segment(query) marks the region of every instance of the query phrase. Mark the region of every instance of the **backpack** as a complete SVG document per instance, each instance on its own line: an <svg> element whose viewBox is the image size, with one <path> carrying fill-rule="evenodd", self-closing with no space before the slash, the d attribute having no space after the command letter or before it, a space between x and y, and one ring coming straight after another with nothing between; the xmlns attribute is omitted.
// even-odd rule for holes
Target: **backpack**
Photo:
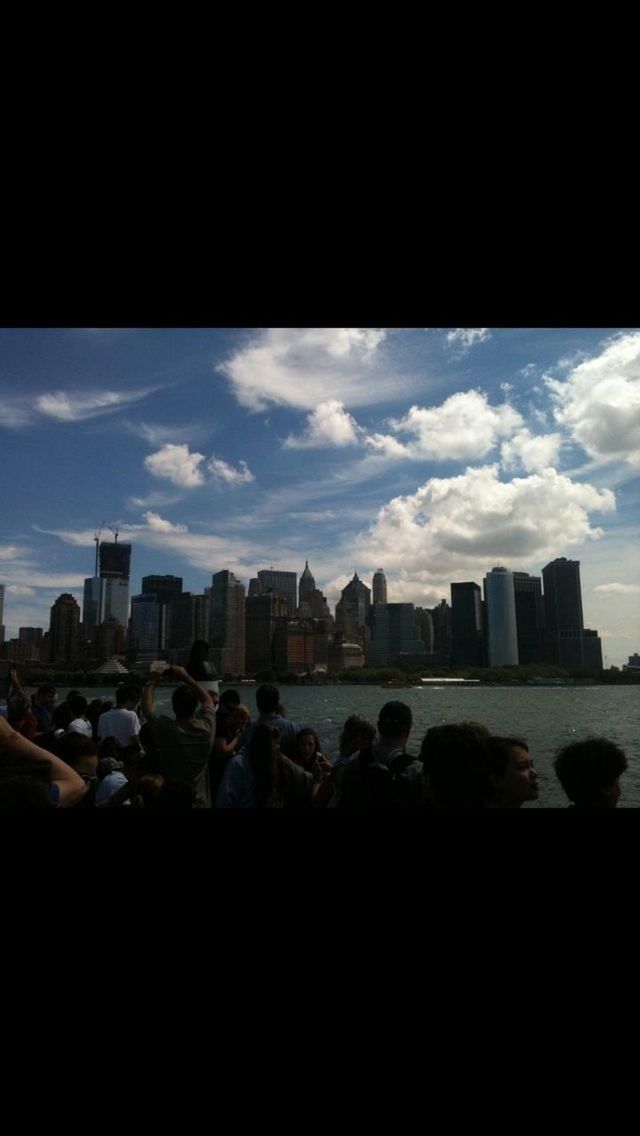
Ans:
<svg viewBox="0 0 640 1136"><path fill-rule="evenodd" d="M357 756L346 768L342 784L338 807L353 811L388 811L419 807L422 793L422 783L416 784L418 779L407 776L405 771L417 760L414 756L399 750L391 757L387 765L374 761L373 751L370 747L359 752Z"/></svg>

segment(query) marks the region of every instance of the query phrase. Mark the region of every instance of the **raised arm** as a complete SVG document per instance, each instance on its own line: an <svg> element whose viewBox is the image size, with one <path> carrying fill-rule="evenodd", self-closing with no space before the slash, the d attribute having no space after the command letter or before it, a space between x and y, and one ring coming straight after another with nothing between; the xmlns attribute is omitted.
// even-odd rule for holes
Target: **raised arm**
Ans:
<svg viewBox="0 0 640 1136"><path fill-rule="evenodd" d="M16 668L14 666L10 671L10 679L13 687L19 696L27 701L29 701L27 697L26 691L19 678Z"/></svg>
<svg viewBox="0 0 640 1136"><path fill-rule="evenodd" d="M50 762L52 776L51 780L58 785L61 807L69 807L78 803L88 790L88 784L68 765L53 754L44 750L12 729L4 719L0 718L0 761L2 752L19 758L21 757Z"/></svg>
<svg viewBox="0 0 640 1136"><path fill-rule="evenodd" d="M158 678L157 674L152 676L144 686L141 703L142 709L146 720L153 715L154 705L155 686Z"/></svg>
<svg viewBox="0 0 640 1136"><path fill-rule="evenodd" d="M187 685L194 689L203 708L208 708L215 709L216 703L211 694L198 684L188 673L184 667L174 665L172 668L173 672Z"/></svg>

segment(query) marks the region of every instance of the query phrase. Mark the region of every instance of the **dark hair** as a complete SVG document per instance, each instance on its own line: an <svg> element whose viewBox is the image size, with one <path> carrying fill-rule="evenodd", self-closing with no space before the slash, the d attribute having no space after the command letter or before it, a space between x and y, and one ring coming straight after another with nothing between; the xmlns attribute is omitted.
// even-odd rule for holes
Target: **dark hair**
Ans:
<svg viewBox="0 0 640 1136"><path fill-rule="evenodd" d="M55 740L54 751L57 756L71 766L75 768L79 762L85 757L98 756L98 746L92 739L74 732L65 734Z"/></svg>
<svg viewBox="0 0 640 1136"><path fill-rule="evenodd" d="M287 762L274 747L274 740L278 735L270 725L260 724L254 728L249 742L248 753L249 764L254 778L256 807L261 808L277 807L283 804L285 794L291 783L291 773Z"/></svg>
<svg viewBox="0 0 640 1136"><path fill-rule="evenodd" d="M72 714L73 718L77 718L85 715L88 705L87 700L82 694L76 694L67 698L67 702Z"/></svg>
<svg viewBox="0 0 640 1136"><path fill-rule="evenodd" d="M624 751L610 740L600 737L570 744L559 751L554 760L555 771L566 794L574 803L596 803L601 799L602 795L627 768L627 761Z"/></svg>
<svg viewBox="0 0 640 1136"><path fill-rule="evenodd" d="M195 800L195 789L192 783L184 780L173 778L164 778L158 794L153 800L152 807L157 811L170 813L191 811Z"/></svg>
<svg viewBox="0 0 640 1136"><path fill-rule="evenodd" d="M66 730L73 719L73 716L70 705L66 701L57 706L53 711L51 720L53 728Z"/></svg>
<svg viewBox="0 0 640 1136"><path fill-rule="evenodd" d="M438 808L482 808L490 794L488 742L488 734L483 727L477 728L471 723L466 724L446 724L430 728L422 742L421 755L425 775L434 806Z"/></svg>
<svg viewBox="0 0 640 1136"><path fill-rule="evenodd" d="M392 739L404 736L410 731L412 724L412 713L410 707L406 704L398 701L394 701L384 705L380 710L377 724L378 732L381 738Z"/></svg>
<svg viewBox="0 0 640 1136"><path fill-rule="evenodd" d="M229 689L224 691L223 691L219 698L219 702L220 706L231 707L237 707L240 703L240 695L238 691L234 689Z"/></svg>
<svg viewBox="0 0 640 1136"><path fill-rule="evenodd" d="M7 699L7 715L8 721L12 724L21 722L27 712L32 708L29 700L21 696L14 695Z"/></svg>
<svg viewBox="0 0 640 1136"><path fill-rule="evenodd" d="M56 693L56 688L54 684L48 683L50 684L45 684L39 687L37 691L37 695L49 694L51 693L55 695Z"/></svg>
<svg viewBox="0 0 640 1136"><path fill-rule="evenodd" d="M339 751L341 756L349 756L358 749L362 749L373 743L376 733L376 728L373 722L361 715L351 715L345 722L339 740Z"/></svg>
<svg viewBox="0 0 640 1136"><path fill-rule="evenodd" d="M209 645L207 641L203 640L197 640L192 645L190 653L189 662L191 663L204 661L209 651Z"/></svg>
<svg viewBox="0 0 640 1136"><path fill-rule="evenodd" d="M132 684L123 684L117 688L115 692L116 706L118 707L127 701L137 701L139 697L138 689Z"/></svg>
<svg viewBox="0 0 640 1136"><path fill-rule="evenodd" d="M0 810L13 810L52 807L48 790L48 784L51 778L51 762L35 759L29 756L15 758L9 755L4 755L0 764Z"/></svg>
<svg viewBox="0 0 640 1136"><path fill-rule="evenodd" d="M67 694L65 701L70 702L74 698L81 695L81 691L75 689L71 689Z"/></svg>
<svg viewBox="0 0 640 1136"><path fill-rule="evenodd" d="M172 705L176 718L186 719L192 717L198 705L198 697L195 691L190 687L185 684L180 684L174 691L172 695Z"/></svg>
<svg viewBox="0 0 640 1136"><path fill-rule="evenodd" d="M275 714L278 710L280 699L280 693L277 687L271 684L265 684L260 686L256 692L256 704L258 709L261 714Z"/></svg>
<svg viewBox="0 0 640 1136"><path fill-rule="evenodd" d="M114 757L118 758L122 749L120 742L114 736L110 736L103 739L98 746L98 753L100 760L110 757Z"/></svg>
<svg viewBox="0 0 640 1136"><path fill-rule="evenodd" d="M319 737L316 731L311 727L303 727L297 732L295 746L296 752L299 756L299 745L301 738L308 735L313 737L314 741L314 755L321 752L321 746Z"/></svg>
<svg viewBox="0 0 640 1136"><path fill-rule="evenodd" d="M489 772L493 775L500 777L504 775L506 771L512 749L515 747L523 748L528 754L529 748L527 742L520 738L512 737L508 737L490 736L488 740Z"/></svg>

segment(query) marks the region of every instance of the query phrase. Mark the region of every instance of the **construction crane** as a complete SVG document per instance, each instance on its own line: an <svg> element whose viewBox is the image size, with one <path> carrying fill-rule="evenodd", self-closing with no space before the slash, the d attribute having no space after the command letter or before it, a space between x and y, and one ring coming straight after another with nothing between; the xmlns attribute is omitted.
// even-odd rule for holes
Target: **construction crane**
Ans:
<svg viewBox="0 0 640 1136"><path fill-rule="evenodd" d="M95 577L99 576L98 575L99 563L99 547L101 535L106 523L104 519L101 523L100 527L94 536L94 541L96 545L95 562Z"/></svg>
<svg viewBox="0 0 640 1136"><path fill-rule="evenodd" d="M117 541L119 533L119 529L115 528L110 525L108 527L110 531L114 534L114 543L118 544L117 543Z"/></svg>

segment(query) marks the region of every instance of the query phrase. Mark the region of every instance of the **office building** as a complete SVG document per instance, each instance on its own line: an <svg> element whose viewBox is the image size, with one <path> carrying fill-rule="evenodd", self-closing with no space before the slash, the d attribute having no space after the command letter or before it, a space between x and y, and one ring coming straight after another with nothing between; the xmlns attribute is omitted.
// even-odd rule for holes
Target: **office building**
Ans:
<svg viewBox="0 0 640 1136"><path fill-rule="evenodd" d="M412 656L426 656L424 643L418 629L414 605L410 603L379 603L371 606L369 613L370 641L367 652L368 665L382 667L396 663L399 655Z"/></svg>
<svg viewBox="0 0 640 1136"><path fill-rule="evenodd" d="M484 644L482 598L480 586L474 582L452 582L451 587L451 665L456 668L473 667L481 667L484 663Z"/></svg>
<svg viewBox="0 0 640 1136"><path fill-rule="evenodd" d="M432 614L428 609L420 607L416 607L416 621L419 634L423 642L426 653L432 655L434 651L435 640L434 631L434 624Z"/></svg>
<svg viewBox="0 0 640 1136"><path fill-rule="evenodd" d="M602 653L601 642L596 631L584 628L580 573L580 562L567 560L563 556L551 562L542 569L544 592L545 636L545 653L548 661L569 668L602 669Z"/></svg>
<svg viewBox="0 0 640 1136"><path fill-rule="evenodd" d="M541 663L545 662L544 633L544 611L541 578L522 572L513 572L519 664L523 665Z"/></svg>
<svg viewBox="0 0 640 1136"><path fill-rule="evenodd" d="M86 578L84 582L82 620L85 629L85 633L90 637L92 629L98 626L103 617L102 610L102 579L99 577Z"/></svg>
<svg viewBox="0 0 640 1136"><path fill-rule="evenodd" d="M220 675L227 675L239 676L245 674L245 588L232 572L225 570L213 575L210 597L210 631L209 638L211 660Z"/></svg>
<svg viewBox="0 0 640 1136"><path fill-rule="evenodd" d="M518 651L514 583L513 574L504 567L495 567L484 578L485 609L487 625L487 643L488 665L492 667L518 665Z"/></svg>
<svg viewBox="0 0 640 1136"><path fill-rule="evenodd" d="M158 658L160 616L161 612L161 606L156 596L152 594L141 594L131 598L130 646L132 653L138 662L143 664L151 662Z"/></svg>
<svg viewBox="0 0 640 1136"><path fill-rule="evenodd" d="M314 669L314 640L313 627L307 620L283 618L277 619L273 637L273 664L277 672L289 672L297 675L309 673Z"/></svg>
<svg viewBox="0 0 640 1136"><path fill-rule="evenodd" d="M372 587L372 601L374 605L387 603L387 582L383 569L379 569L373 574Z"/></svg>
<svg viewBox="0 0 640 1136"><path fill-rule="evenodd" d="M342 636L343 640L352 643L359 643L366 652L369 639L368 616L370 605L370 589L360 581L359 576L355 572L353 578L346 587L342 590L341 599L336 606L335 619L336 633Z"/></svg>
<svg viewBox="0 0 640 1136"><path fill-rule="evenodd" d="M56 663L69 663L78 657L79 644L80 607L74 597L68 593L60 595L51 608L49 632L49 661Z"/></svg>
<svg viewBox="0 0 640 1136"><path fill-rule="evenodd" d="M131 544L121 543L116 542L102 542L99 547L99 564L100 578L102 582L100 600L100 623L114 618L122 628L127 629L129 617L129 595Z"/></svg>
<svg viewBox="0 0 640 1136"><path fill-rule="evenodd" d="M277 595L284 596L287 602L287 615L292 618L295 616L297 604L297 573L270 569L257 572L257 576L260 594L264 594L270 591Z"/></svg>
<svg viewBox="0 0 640 1136"><path fill-rule="evenodd" d="M248 676L272 669L274 665L273 642L276 625L279 620L286 617L287 607L286 599L271 592L246 597L245 604L245 625L246 647L245 666Z"/></svg>
<svg viewBox="0 0 640 1136"><path fill-rule="evenodd" d="M452 615L451 608L443 598L439 605L430 610L434 632L433 665L448 667L451 662L452 638Z"/></svg>

